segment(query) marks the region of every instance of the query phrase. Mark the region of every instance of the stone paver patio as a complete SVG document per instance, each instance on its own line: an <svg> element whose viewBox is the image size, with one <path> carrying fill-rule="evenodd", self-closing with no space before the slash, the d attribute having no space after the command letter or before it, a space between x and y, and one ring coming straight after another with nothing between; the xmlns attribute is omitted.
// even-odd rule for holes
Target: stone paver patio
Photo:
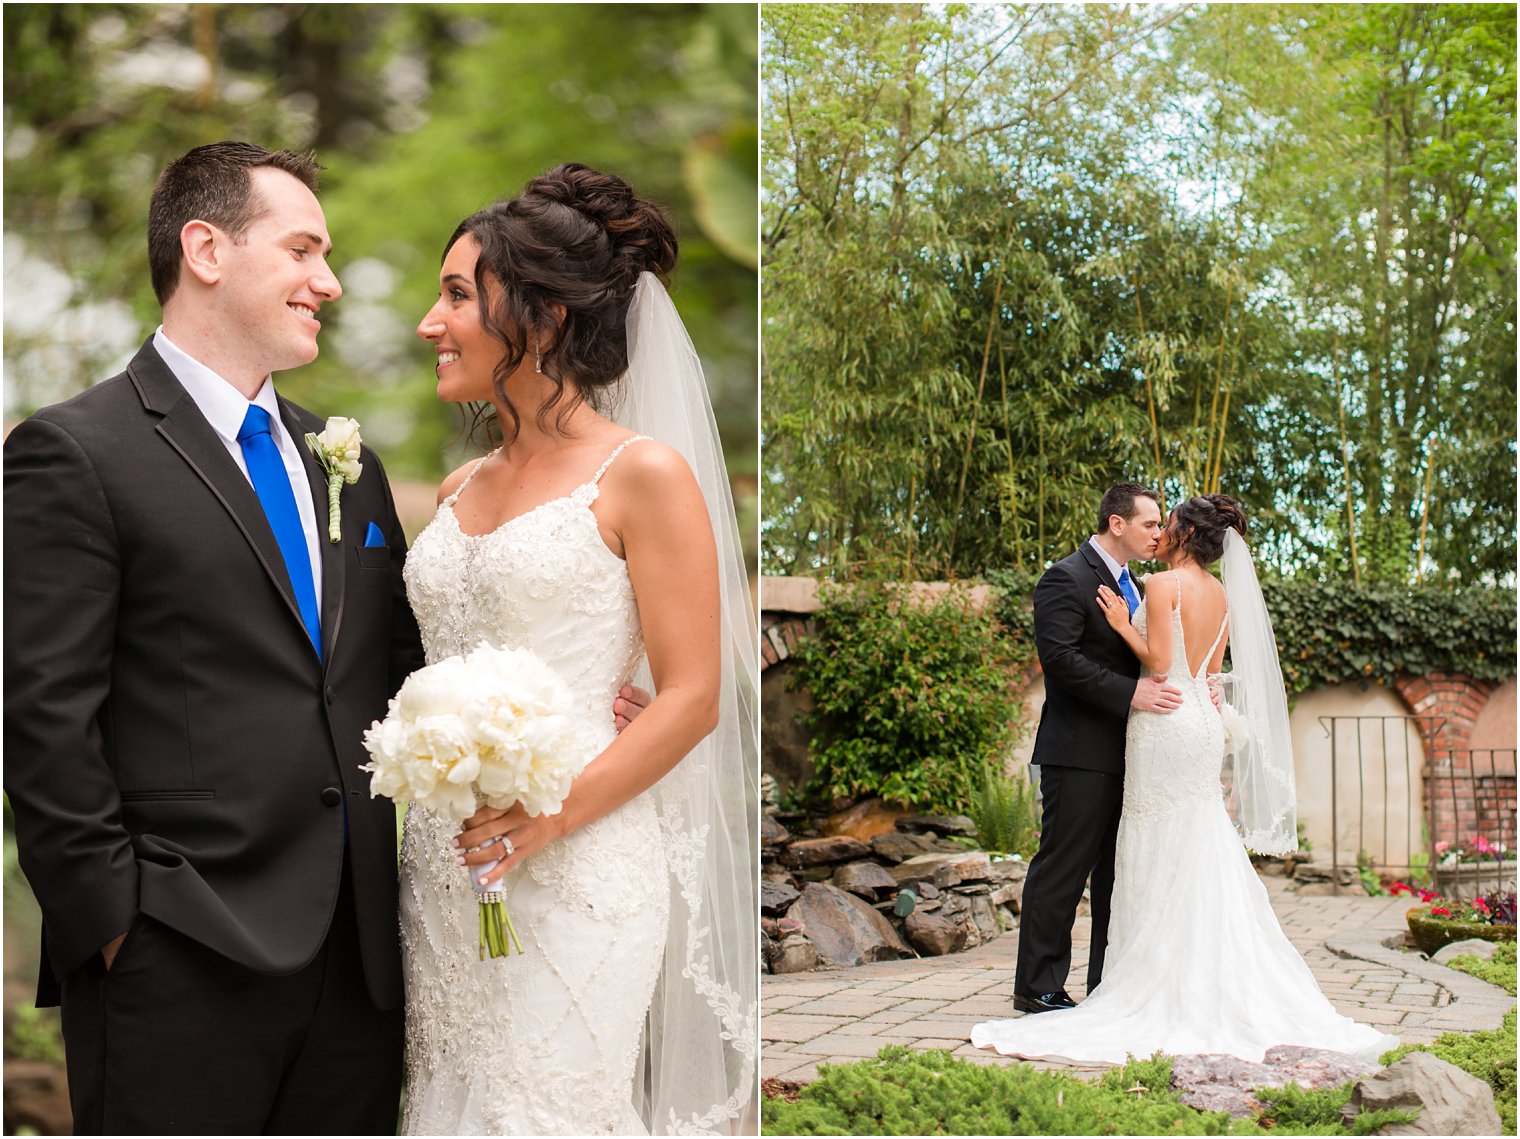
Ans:
<svg viewBox="0 0 1520 1139"><path fill-rule="evenodd" d="M973 1061L992 1064L1027 1063L971 1047L968 1036L974 1022L1013 1015L1011 1000L1017 931L968 951L943 957L882 962L854 968L762 977L763 1076L801 1082L815 1079L819 1062L839 1062L873 1056L884 1045L901 1044L920 1049L944 1048ZM1515 1003L1502 990L1456 971L1383 945L1404 930L1409 899L1355 895L1304 897L1286 889L1285 879L1264 877L1275 910L1288 937L1305 958L1326 996L1339 1011L1410 1042L1429 1042L1445 1032L1493 1029ZM1080 1001L1088 954L1090 922L1080 917L1075 928L1070 993ZM1067 1070L1098 1072L1102 1066L1061 1065Z"/></svg>

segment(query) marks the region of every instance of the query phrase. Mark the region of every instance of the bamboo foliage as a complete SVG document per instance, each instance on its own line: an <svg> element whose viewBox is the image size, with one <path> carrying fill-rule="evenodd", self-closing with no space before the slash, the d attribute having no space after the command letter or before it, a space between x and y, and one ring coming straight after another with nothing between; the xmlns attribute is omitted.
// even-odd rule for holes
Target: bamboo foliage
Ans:
<svg viewBox="0 0 1520 1139"><path fill-rule="evenodd" d="M1245 502L1263 556L1283 569L1412 582L1428 566L1450 581L1512 577L1515 544L1493 509L1511 498L1514 474L1513 199L1482 188L1513 183L1513 13L1485 6L1396 11L1370 6L1220 6L1181 10L1066 6L962 7L784 5L763 10L766 383L762 411L766 495L762 542L769 570L963 577L1003 566L1037 569L1083 539L1101 488L1123 478L1155 483L1168 499L1222 489ZM1441 438L1441 478L1422 449ZM1411 68L1439 78L1425 87L1409 78Z"/></svg>

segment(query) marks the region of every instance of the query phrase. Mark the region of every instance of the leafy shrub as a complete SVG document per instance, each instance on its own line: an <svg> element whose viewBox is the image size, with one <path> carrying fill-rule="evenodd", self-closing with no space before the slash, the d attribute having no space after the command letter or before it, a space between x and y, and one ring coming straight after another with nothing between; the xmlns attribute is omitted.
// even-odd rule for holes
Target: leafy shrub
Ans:
<svg viewBox="0 0 1520 1139"><path fill-rule="evenodd" d="M1358 680L1390 684L1395 674L1426 675L1435 671L1461 672L1481 680L1501 681L1514 675L1516 644L1516 591L1512 588L1354 584L1348 580L1290 579L1263 580L1263 593L1274 625L1286 686L1290 694ZM988 575L996 593L996 613L1017 660L1034 658L1032 596L1039 575L1014 569Z"/></svg>
<svg viewBox="0 0 1520 1139"><path fill-rule="evenodd" d="M1453 1032L1444 1034L1432 1043L1404 1045L1383 1055L1380 1062L1390 1064L1416 1050L1428 1052L1489 1083L1493 1089L1497 1108L1507 1134L1515 1134L1517 1120L1516 1099L1516 1054L1517 1040L1516 1013L1513 1009L1506 1016L1500 1028L1490 1031L1471 1033Z"/></svg>
<svg viewBox="0 0 1520 1139"><path fill-rule="evenodd" d="M793 658L799 663L798 682L811 693L815 706L807 721L815 736L811 755L816 768L809 794L845 800L868 794L910 809L965 812L986 760L1001 754L1009 743L1021 704L1012 688L1005 645L990 614L974 610L961 590L934 599L908 600L901 585L873 584L823 588L816 632L801 641Z"/></svg>
<svg viewBox="0 0 1520 1139"><path fill-rule="evenodd" d="M1406 1112L1367 1113L1357 1119L1354 1133L1341 1127L1337 1110L1349 1097L1351 1085L1308 1093L1297 1088L1259 1093L1268 1106L1260 1120L1235 1120L1226 1114L1199 1112L1183 1104L1170 1089L1170 1059L1158 1056L1111 1070L1092 1083L1067 1073L1036 1070L1025 1065L987 1066L956 1058L944 1050L917 1052L902 1046L888 1046L874 1059L839 1065L821 1065L818 1079L805 1087L795 1104L769 1099L762 1105L764 1134L836 1135L1157 1135L1367 1134L1388 1123L1412 1117Z"/></svg>
<svg viewBox="0 0 1520 1139"><path fill-rule="evenodd" d="M1505 989L1512 996L1517 995L1517 955L1515 942L1499 944L1491 958L1485 958L1475 954L1460 955L1448 962L1448 966Z"/></svg>
<svg viewBox="0 0 1520 1139"><path fill-rule="evenodd" d="M1003 774L997 761L989 761L983 765L981 780L972 798L968 814L977 826L980 846L989 851L1033 857L1037 850L1040 824L1034 786L1021 774L1010 776Z"/></svg>

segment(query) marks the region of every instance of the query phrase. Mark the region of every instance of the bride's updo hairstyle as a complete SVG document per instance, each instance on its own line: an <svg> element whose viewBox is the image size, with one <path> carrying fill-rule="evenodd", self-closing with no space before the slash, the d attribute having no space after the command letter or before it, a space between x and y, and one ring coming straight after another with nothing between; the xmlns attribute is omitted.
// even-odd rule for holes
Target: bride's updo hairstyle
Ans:
<svg viewBox="0 0 1520 1139"><path fill-rule="evenodd" d="M1177 543L1198 566L1207 567L1217 561L1222 555L1226 531L1233 529L1244 537L1247 530L1247 519L1238 502L1223 493L1188 498L1174 509L1174 516L1178 525Z"/></svg>
<svg viewBox="0 0 1520 1139"><path fill-rule="evenodd" d="M495 203L463 220L450 238L443 255L465 234L474 238L481 248L474 276L484 329L505 346L505 356L494 370L493 386L513 423L498 426L506 443L516 437L522 418L505 392L505 381L536 348L543 353L537 365L554 386L554 392L535 413L541 425L557 406L556 428L583 399L599 411L628 364L626 320L636 281L645 270L665 279L676 264L677 240L669 223L656 205L638 197L623 179L577 163L565 163L529 181L517 197Z"/></svg>

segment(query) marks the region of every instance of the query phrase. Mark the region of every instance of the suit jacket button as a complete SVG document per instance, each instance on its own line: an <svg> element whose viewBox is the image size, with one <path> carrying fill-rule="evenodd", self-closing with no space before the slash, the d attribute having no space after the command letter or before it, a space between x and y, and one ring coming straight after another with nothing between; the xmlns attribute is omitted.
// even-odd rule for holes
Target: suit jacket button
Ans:
<svg viewBox="0 0 1520 1139"><path fill-rule="evenodd" d="M332 705L335 701L335 694L332 688L330 686L326 687L324 692L325 700L328 705Z"/></svg>
<svg viewBox="0 0 1520 1139"><path fill-rule="evenodd" d="M321 800L323 804L329 807L336 807L342 802L342 794L339 788L335 787L327 787L322 790L321 795Z"/></svg>

